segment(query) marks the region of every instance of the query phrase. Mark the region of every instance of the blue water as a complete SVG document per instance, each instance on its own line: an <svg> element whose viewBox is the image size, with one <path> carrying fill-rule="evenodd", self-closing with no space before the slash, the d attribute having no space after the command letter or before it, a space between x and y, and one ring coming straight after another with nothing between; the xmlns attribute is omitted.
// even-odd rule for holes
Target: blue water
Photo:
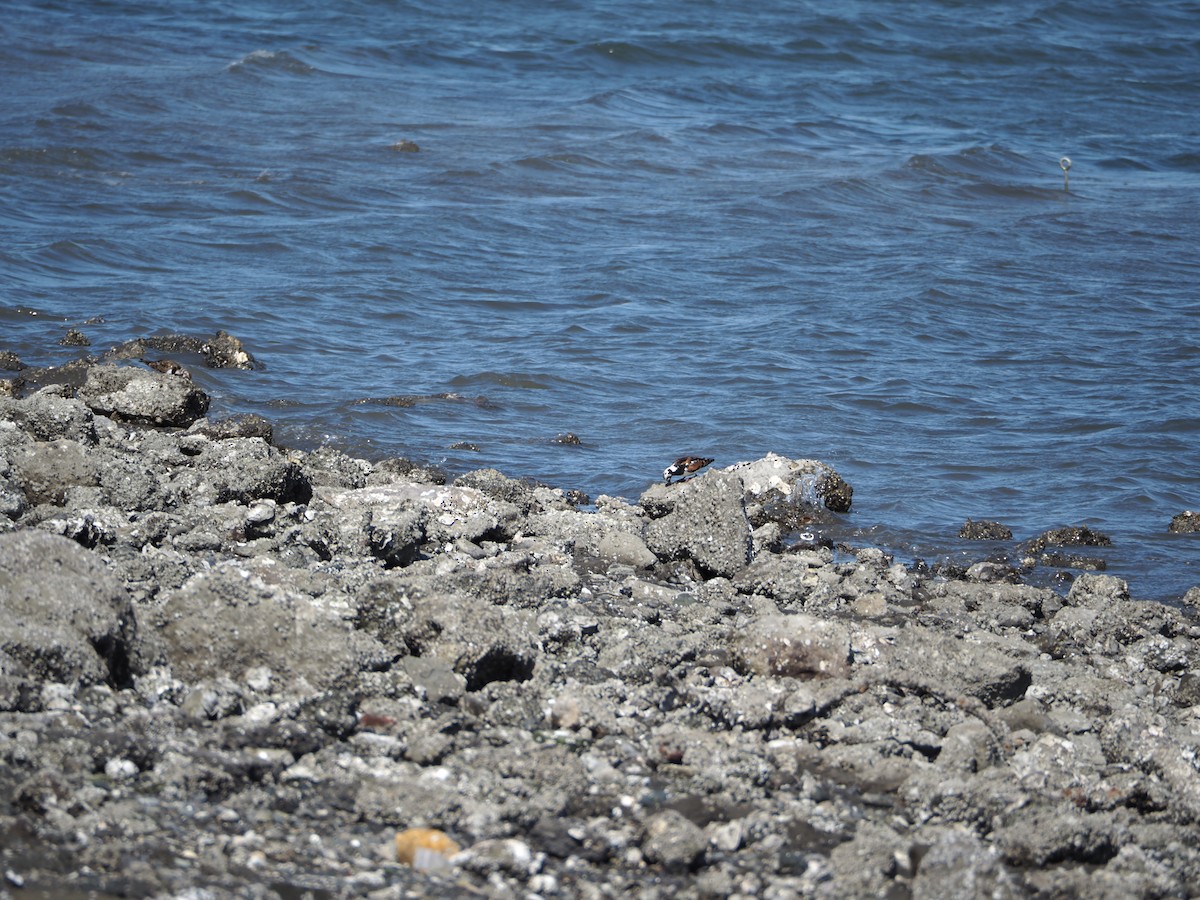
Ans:
<svg viewBox="0 0 1200 900"><path fill-rule="evenodd" d="M1130 580L1135 596L1173 600L1199 581L1200 536L1166 534L1171 515L1200 504L1200 4L1193 2L1078 4L1019 0L982 10L964 2L492 2L44 2L5 3L0 28L0 342L32 366L59 363L82 351L57 346L69 326L91 338L91 353L144 334L229 332L241 338L264 368L197 372L218 413L257 411L274 420L280 441L305 448L327 443L370 458L405 454L459 471L485 466L591 492L636 497L677 454L702 453L724 464L773 452L828 461L855 487L854 510L832 528L895 551L900 559L954 557L965 518L999 518L1022 539L1054 526L1085 523L1112 536L1108 571ZM1059 157L1073 160L1066 191ZM554 442L571 431L582 446Z"/></svg>

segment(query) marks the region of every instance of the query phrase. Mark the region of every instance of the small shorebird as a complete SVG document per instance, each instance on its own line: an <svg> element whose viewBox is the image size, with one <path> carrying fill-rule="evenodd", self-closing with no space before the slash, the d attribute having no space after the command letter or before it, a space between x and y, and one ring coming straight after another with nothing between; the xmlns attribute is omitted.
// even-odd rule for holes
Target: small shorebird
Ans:
<svg viewBox="0 0 1200 900"><path fill-rule="evenodd" d="M671 484L673 478L686 476L694 473L713 462L713 458L706 458L695 456L684 456L677 459L663 471L665 484Z"/></svg>

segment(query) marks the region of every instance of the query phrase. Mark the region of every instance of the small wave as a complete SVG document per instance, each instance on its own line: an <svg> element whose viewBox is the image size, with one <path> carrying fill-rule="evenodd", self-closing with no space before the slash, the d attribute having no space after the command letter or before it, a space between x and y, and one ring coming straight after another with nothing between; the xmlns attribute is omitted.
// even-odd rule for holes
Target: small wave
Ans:
<svg viewBox="0 0 1200 900"><path fill-rule="evenodd" d="M1200 153L1190 152L1185 152L1170 156L1165 161L1170 167L1192 171L1200 171Z"/></svg>
<svg viewBox="0 0 1200 900"><path fill-rule="evenodd" d="M242 73L252 73L308 75L317 72L316 68L302 61L286 51L274 51L261 49L253 51L230 63L225 67L225 71L237 74Z"/></svg>
<svg viewBox="0 0 1200 900"><path fill-rule="evenodd" d="M689 61L670 50L638 43L616 40L607 40L583 45L583 51L595 59L623 64L651 64L675 61Z"/></svg>
<svg viewBox="0 0 1200 900"><path fill-rule="evenodd" d="M522 158L516 161L516 165L542 171L574 171L582 169L612 169L610 165L593 157L578 153L558 153L547 155Z"/></svg>
<svg viewBox="0 0 1200 900"><path fill-rule="evenodd" d="M47 272L76 275L94 272L98 269L111 273L126 274L132 271L145 272L165 272L172 271L171 267L145 253L135 252L129 247L106 240L68 240L54 242L31 257L33 263Z"/></svg>
<svg viewBox="0 0 1200 900"><path fill-rule="evenodd" d="M1096 161L1095 165L1099 168L1114 170L1153 171L1154 167L1142 161L1123 156L1101 159Z"/></svg>
<svg viewBox="0 0 1200 900"><path fill-rule="evenodd" d="M1027 172L1030 160L997 144L988 147L974 146L943 154L916 154L910 157L904 167L910 170L931 173L935 175L977 178L1000 175L1011 175Z"/></svg>
<svg viewBox="0 0 1200 900"><path fill-rule="evenodd" d="M448 382L453 386L488 385L525 390L552 390L569 383L560 377L539 373L513 372L501 372L489 370L469 375L457 375Z"/></svg>
<svg viewBox="0 0 1200 900"><path fill-rule="evenodd" d="M441 392L441 393L417 395L395 395L383 397L364 398L353 401L356 405L376 405L403 408L412 408L425 404L445 402L469 405L484 409L492 410L501 409L501 405L484 396L468 396L455 392Z"/></svg>
<svg viewBox="0 0 1200 900"><path fill-rule="evenodd" d="M107 168L107 154L98 148L79 146L53 146L39 148L15 147L0 149L0 173L10 166L21 169L27 166L50 167L57 169L73 169L87 171L95 171Z"/></svg>

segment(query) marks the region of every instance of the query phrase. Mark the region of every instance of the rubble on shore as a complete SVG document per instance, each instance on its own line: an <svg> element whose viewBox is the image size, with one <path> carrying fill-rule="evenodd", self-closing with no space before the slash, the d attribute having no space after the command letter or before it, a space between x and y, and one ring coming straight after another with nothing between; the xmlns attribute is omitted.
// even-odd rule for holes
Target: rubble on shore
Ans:
<svg viewBox="0 0 1200 900"><path fill-rule="evenodd" d="M457 896L706 897L1189 896L1200 881L1200 633L1194 588L1179 608L1135 600L1114 576L1081 574L1065 595L980 571L960 580L909 570L875 548L835 549L788 538L805 516L848 507L852 490L826 463L772 456L580 509L566 492L483 469L448 480L426 466L361 461L329 449L303 453L274 446L267 422L206 420L207 398L182 374L97 364L24 397L0 396L0 859L8 887L109 896L168 896L199 888L215 896Z"/></svg>

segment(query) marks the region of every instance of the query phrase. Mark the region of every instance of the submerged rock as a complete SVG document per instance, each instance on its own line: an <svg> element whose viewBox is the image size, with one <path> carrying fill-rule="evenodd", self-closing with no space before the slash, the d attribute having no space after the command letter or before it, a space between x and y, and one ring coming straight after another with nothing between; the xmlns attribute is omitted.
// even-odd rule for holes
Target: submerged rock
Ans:
<svg viewBox="0 0 1200 900"><path fill-rule="evenodd" d="M1012 529L998 522L985 520L975 521L968 519L958 532L958 538L970 540L983 540L998 541L1011 540L1013 536Z"/></svg>
<svg viewBox="0 0 1200 900"><path fill-rule="evenodd" d="M1200 532L1200 515L1189 510L1175 515L1170 522L1169 529L1170 533L1191 533Z"/></svg>

